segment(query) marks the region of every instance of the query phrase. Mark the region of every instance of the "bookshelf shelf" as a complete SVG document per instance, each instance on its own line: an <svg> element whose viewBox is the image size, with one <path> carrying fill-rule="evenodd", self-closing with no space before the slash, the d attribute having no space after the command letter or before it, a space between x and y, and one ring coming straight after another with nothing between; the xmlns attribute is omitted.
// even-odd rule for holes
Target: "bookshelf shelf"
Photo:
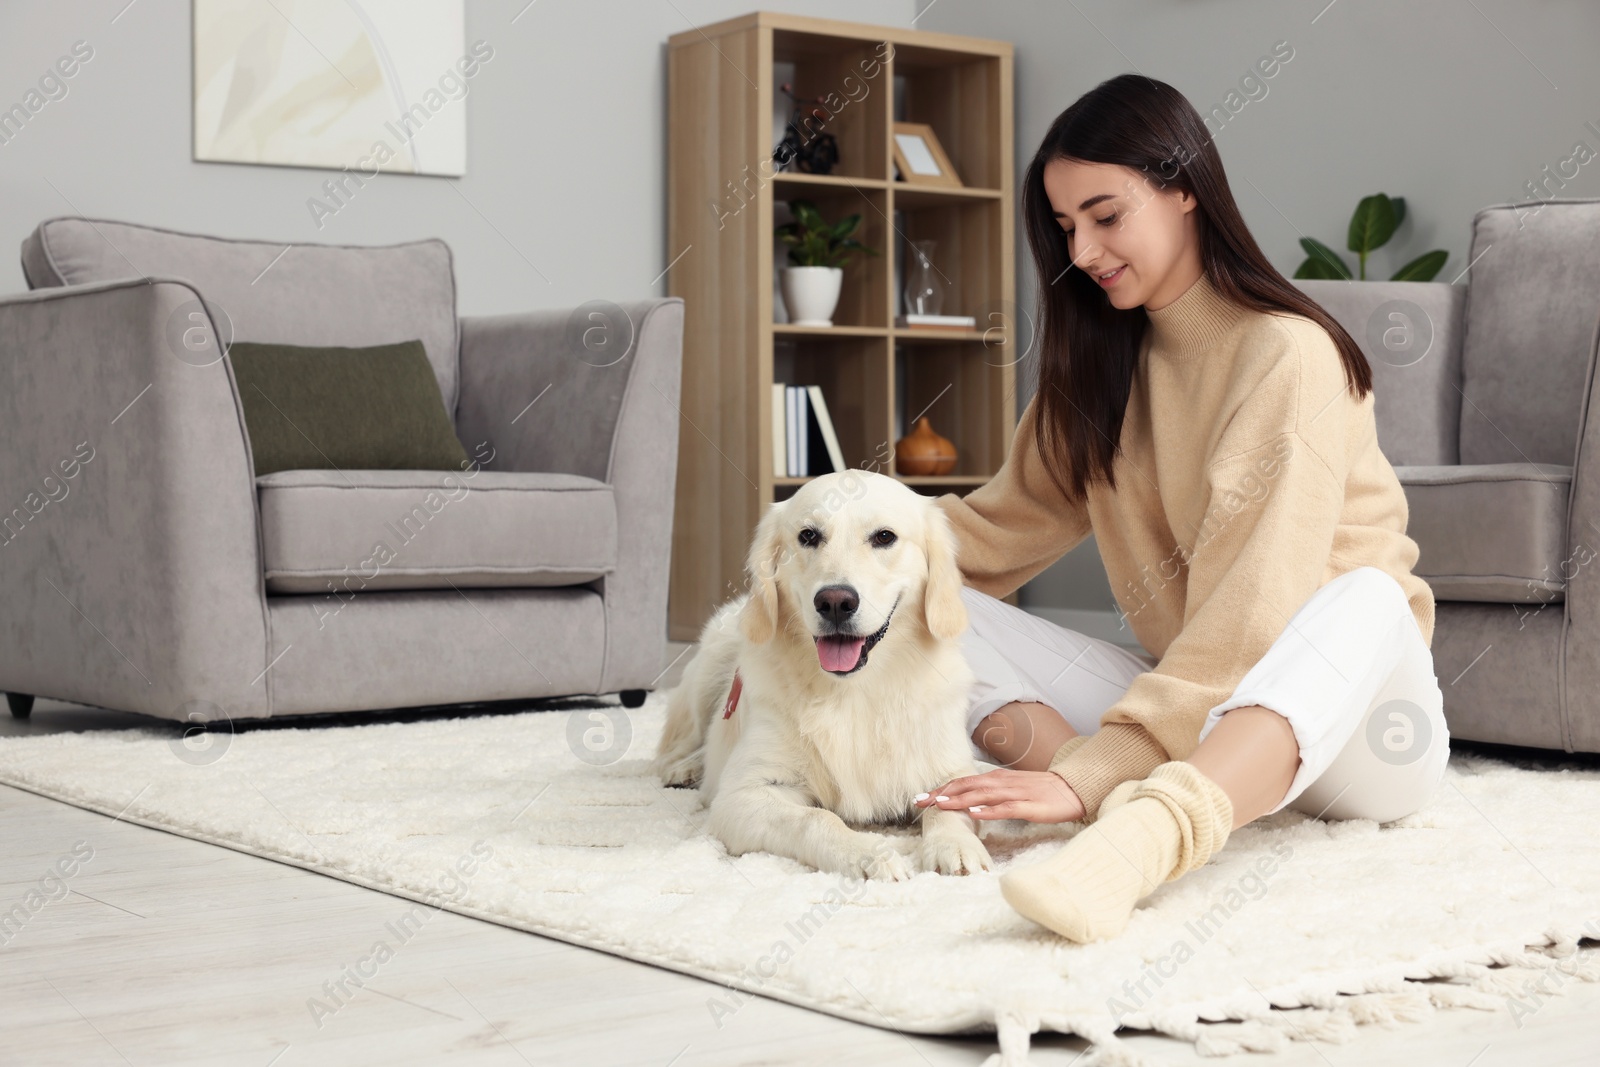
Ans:
<svg viewBox="0 0 1600 1067"><path fill-rule="evenodd" d="M1005 343L1007 332L1004 326L997 326L987 331L976 329L947 329L928 327L909 328L903 327L894 328L891 332L895 342L903 344L917 344L954 341L976 342L997 345Z"/></svg>
<svg viewBox="0 0 1600 1067"><path fill-rule="evenodd" d="M781 323L772 325L773 333L780 336L807 337L888 337L891 331L888 327L850 326L814 327Z"/></svg>
<svg viewBox="0 0 1600 1067"><path fill-rule="evenodd" d="M888 184L894 191L896 206L902 209L943 206L978 201L999 201L1003 193L997 189L959 187L953 188L921 187L896 181Z"/></svg>
<svg viewBox="0 0 1600 1067"><path fill-rule="evenodd" d="M684 361L668 636L691 642L714 609L744 589L744 561L761 513L811 479L778 475L774 446L774 383L820 387L846 466L888 474L928 495L968 491L990 480L1003 462L1015 430L1014 285L1012 46L1006 42L765 12L677 33L668 42L668 255L690 248L668 271L668 293L685 298ZM789 325L776 282L784 251L772 234L798 199L811 200L830 221L861 213L859 238L882 254L857 257L847 265L832 328ZM802 97L832 96L825 128L838 142L839 162L828 175L776 170L771 158L791 108L778 87L788 80ZM974 316L977 329L896 328L910 240L934 239L946 314ZM931 125L965 185L932 188L896 180L889 134L897 120ZM899 475L893 468L893 446L920 413L959 448L957 469L941 476Z"/></svg>
<svg viewBox="0 0 1600 1067"><path fill-rule="evenodd" d="M888 180L832 175L818 175L796 172L779 172L773 176L774 184L780 189L779 198L811 195L815 188L832 189L860 189L881 190L888 189L891 184Z"/></svg>

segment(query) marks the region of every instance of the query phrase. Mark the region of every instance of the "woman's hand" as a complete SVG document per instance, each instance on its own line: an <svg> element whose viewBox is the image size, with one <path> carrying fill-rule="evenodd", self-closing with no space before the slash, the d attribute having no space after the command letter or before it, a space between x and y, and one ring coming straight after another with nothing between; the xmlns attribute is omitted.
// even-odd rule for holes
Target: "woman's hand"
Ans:
<svg viewBox="0 0 1600 1067"><path fill-rule="evenodd" d="M920 810L934 804L943 810L963 811L976 819L1000 819L1013 818L1042 823L1055 823L1082 820L1085 815L1085 806L1063 778L1051 771L1029 771L999 768L987 772L955 779L914 801L914 807Z"/></svg>

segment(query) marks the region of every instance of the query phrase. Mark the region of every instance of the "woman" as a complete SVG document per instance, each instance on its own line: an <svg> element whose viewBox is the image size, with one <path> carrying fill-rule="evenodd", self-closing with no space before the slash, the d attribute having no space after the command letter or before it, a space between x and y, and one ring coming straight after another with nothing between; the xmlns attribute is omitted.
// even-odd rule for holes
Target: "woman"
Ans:
<svg viewBox="0 0 1600 1067"><path fill-rule="evenodd" d="M1209 860L1236 827L1291 804L1314 817L1396 819L1417 809L1443 777L1449 742L1430 650L1435 606L1428 584L1411 573L1419 548L1406 534L1407 499L1376 438L1370 366L1353 340L1333 319L1272 267L1244 225L1204 122L1187 100L1169 85L1130 73L1105 81L1056 118L1026 173L1021 206L1041 292L1039 378L1000 473L968 496L939 496L956 534L972 624L962 640L977 675L971 712L975 753L1000 768L949 782L919 802L987 818L1090 822L1049 860L1002 874L1002 895L1020 913L1077 942L1113 936L1127 925L1138 899ZM1058 627L999 600L1093 533L1119 605L1149 657Z"/></svg>

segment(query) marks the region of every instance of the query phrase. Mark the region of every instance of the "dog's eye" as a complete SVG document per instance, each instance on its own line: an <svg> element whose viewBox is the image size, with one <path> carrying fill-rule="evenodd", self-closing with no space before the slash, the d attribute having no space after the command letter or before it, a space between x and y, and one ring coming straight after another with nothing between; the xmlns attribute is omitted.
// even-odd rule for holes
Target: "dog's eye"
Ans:
<svg viewBox="0 0 1600 1067"><path fill-rule="evenodd" d="M892 530L886 529L880 529L872 535L871 542L874 546L881 547L886 547L895 543L897 536Z"/></svg>
<svg viewBox="0 0 1600 1067"><path fill-rule="evenodd" d="M818 531L810 527L806 527L799 531L798 538L799 543L803 546L810 547L815 546L820 540L820 535Z"/></svg>

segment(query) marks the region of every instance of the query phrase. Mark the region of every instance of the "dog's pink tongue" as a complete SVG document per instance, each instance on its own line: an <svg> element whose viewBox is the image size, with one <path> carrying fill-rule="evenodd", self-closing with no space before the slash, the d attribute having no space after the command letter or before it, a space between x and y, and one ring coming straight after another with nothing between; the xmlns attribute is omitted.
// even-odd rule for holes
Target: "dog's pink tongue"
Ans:
<svg viewBox="0 0 1600 1067"><path fill-rule="evenodd" d="M820 663L823 669L831 671L847 671L855 669L865 642L864 638L821 637L816 643Z"/></svg>

